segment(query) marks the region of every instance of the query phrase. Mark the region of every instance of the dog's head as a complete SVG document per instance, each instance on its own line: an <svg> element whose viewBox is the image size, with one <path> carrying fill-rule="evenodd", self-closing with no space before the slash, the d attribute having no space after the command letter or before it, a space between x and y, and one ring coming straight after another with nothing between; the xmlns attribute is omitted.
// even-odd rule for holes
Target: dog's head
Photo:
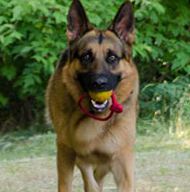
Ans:
<svg viewBox="0 0 190 192"><path fill-rule="evenodd" d="M70 70L70 74L74 79L78 81L82 91L89 93L96 96L96 93L104 93L105 101L101 100L97 101L92 98L91 108L95 111L103 112L108 106L109 100L110 99L105 97L105 93L112 91L118 88L121 83L123 79L127 78L130 74L131 70L131 47L134 40L134 19L133 14L132 7L131 3L127 2L122 4L111 25L107 30L100 30L93 28L89 22L83 7L79 0L73 0L68 15L67 37L69 44L69 62L67 62L67 66Z"/></svg>

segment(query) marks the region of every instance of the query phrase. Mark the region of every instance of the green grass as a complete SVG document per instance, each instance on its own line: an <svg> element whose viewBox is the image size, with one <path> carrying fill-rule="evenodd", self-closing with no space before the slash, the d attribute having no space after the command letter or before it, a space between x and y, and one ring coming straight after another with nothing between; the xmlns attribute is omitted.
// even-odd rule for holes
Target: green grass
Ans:
<svg viewBox="0 0 190 192"><path fill-rule="evenodd" d="M55 143L55 134L50 132L45 134L32 134L29 132L16 132L11 134L1 135L0 139L0 192L56 192L56 163L55 156L56 152ZM136 174L137 192L188 192L190 188L190 139L183 137L170 136L167 134L153 134L148 136L138 136L136 144ZM80 174L77 169L75 172L73 188L75 192L82 192L82 182ZM104 192L116 192L115 185L111 176L107 176Z"/></svg>
<svg viewBox="0 0 190 192"><path fill-rule="evenodd" d="M46 134L38 134L32 135L28 132L24 131L26 132L17 132L1 136L0 137L0 160L14 160L24 158L31 158L47 156L55 156L55 136L54 134L50 132Z"/></svg>
<svg viewBox="0 0 190 192"><path fill-rule="evenodd" d="M26 131L22 131L20 132L16 132L9 134L4 135L0 135L0 160L13 160L25 158L31 158L49 156L55 156L56 152L55 138L55 134L51 132L44 134L32 134ZM189 150L190 146L190 142L187 138L174 136L157 134L153 134L149 136L137 136L136 149L137 152L153 151L158 149L160 151L173 150L178 151L182 151Z"/></svg>

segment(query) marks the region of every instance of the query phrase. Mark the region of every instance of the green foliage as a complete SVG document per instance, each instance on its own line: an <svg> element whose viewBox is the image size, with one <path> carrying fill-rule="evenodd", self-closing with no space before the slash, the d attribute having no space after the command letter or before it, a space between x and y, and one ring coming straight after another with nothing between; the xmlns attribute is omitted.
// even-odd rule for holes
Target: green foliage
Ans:
<svg viewBox="0 0 190 192"><path fill-rule="evenodd" d="M136 12L138 28L137 29L137 38L135 50L135 56L141 55L142 59L147 60L147 68L143 65L143 72L148 68L152 67L153 68L150 72L156 72L160 73L159 75L165 79L171 80L179 75L186 74L190 74L189 67L190 69L190 57L189 59L190 50L189 41L190 37L189 20L190 14L189 9L189 5L188 1L182 1L179 3L174 3L170 1L146 0L148 1L139 1L141 2ZM150 79L152 80L153 75L150 73Z"/></svg>
<svg viewBox="0 0 190 192"><path fill-rule="evenodd" d="M42 119L44 92L49 76L54 70L54 65L58 59L61 51L67 46L65 33L66 29L66 17L71 1L55 0L32 0L28 1L24 0L0 0L0 103L0 125L3 129L7 129L23 122L27 123L36 119ZM142 93L141 98L141 116L149 118L157 117L163 115L167 118L173 118L171 114L178 111L180 102L184 94L189 95L189 90L190 62L190 29L189 20L190 16L188 0L182 0L179 2L175 2L167 0L131 0L134 4L136 23L136 41L133 54L140 72ZM110 21L114 16L123 0L114 0L106 1L94 0L93 2L85 0L81 0L85 7L91 22L96 26L103 29L110 25Z"/></svg>
<svg viewBox="0 0 190 192"><path fill-rule="evenodd" d="M176 79L172 82L168 82L166 81L162 83L157 83L147 84L147 85L143 87L141 96L142 98L142 108L146 110L142 113L146 115L145 116L151 115L152 111L153 112L155 113L152 115L157 115L164 114L165 119L166 118L170 117L171 110L176 109L180 101L180 100L184 100L188 101L188 99L190 91L190 79L188 79L184 77L181 77Z"/></svg>
<svg viewBox="0 0 190 192"><path fill-rule="evenodd" d="M167 130L174 132L185 127L187 122L190 122L187 118L190 114L189 106L190 106L189 100L190 88L190 70L189 72L190 64L190 30L189 19L190 15L189 8L189 2L185 0L178 2L172 2L168 0L164 1L154 0L139 1L135 0L136 8L137 34L136 44L134 48L134 55L140 72L141 82L141 92L140 99L141 109L140 118L147 118L167 122L165 121L170 121ZM149 128L148 126L147 129L143 129L139 128L141 132L147 132ZM181 122L179 126L179 118Z"/></svg>
<svg viewBox="0 0 190 192"><path fill-rule="evenodd" d="M16 124L26 123L42 116L42 112L44 93L48 78L54 69L54 65L61 51L65 46L66 39L65 38L66 14L69 2L42 0L34 0L30 1L20 0L19 1L15 0L10 1L6 0L0 0L0 78L1 82L0 87L0 106L2 109L0 115L0 122L2 122L5 127L1 125L1 129L8 129ZM3 114L4 110L7 112Z"/></svg>

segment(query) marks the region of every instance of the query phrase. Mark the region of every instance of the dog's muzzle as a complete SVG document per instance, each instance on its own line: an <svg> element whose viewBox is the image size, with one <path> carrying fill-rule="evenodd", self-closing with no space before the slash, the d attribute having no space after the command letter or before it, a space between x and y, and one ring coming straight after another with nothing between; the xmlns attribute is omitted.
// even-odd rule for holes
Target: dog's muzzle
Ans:
<svg viewBox="0 0 190 192"><path fill-rule="evenodd" d="M78 79L84 91L87 92L91 91L98 92L113 90L117 87L118 84L121 79L121 78L120 74L104 73L97 73L88 72L84 73L79 73L78 75Z"/></svg>
<svg viewBox="0 0 190 192"><path fill-rule="evenodd" d="M93 73L88 72L86 73L79 73L78 75L78 79L85 93L86 92L88 94L90 103L89 108L94 112L103 112L109 107L110 103L110 98L113 92L113 91L117 86L121 78L120 75L117 75L109 73Z"/></svg>

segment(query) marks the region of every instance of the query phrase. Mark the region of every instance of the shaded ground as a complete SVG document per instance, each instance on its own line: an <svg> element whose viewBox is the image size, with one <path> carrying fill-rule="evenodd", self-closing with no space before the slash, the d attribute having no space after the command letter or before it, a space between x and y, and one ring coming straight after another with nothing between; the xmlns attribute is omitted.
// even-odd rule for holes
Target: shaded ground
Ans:
<svg viewBox="0 0 190 192"><path fill-rule="evenodd" d="M24 136L18 137L13 136L0 139L0 192L56 192L56 172L54 138L54 134L49 134L45 135L41 135L29 137ZM140 136L137 141L136 164L136 174L137 182L136 180L137 192L190 192L190 142L186 139L180 139L165 137L144 137ZM74 192L82 192L82 183L79 171L76 169L74 179ZM116 190L112 177L108 176L105 183L105 191L115 192ZM17 140L13 139L17 137Z"/></svg>

